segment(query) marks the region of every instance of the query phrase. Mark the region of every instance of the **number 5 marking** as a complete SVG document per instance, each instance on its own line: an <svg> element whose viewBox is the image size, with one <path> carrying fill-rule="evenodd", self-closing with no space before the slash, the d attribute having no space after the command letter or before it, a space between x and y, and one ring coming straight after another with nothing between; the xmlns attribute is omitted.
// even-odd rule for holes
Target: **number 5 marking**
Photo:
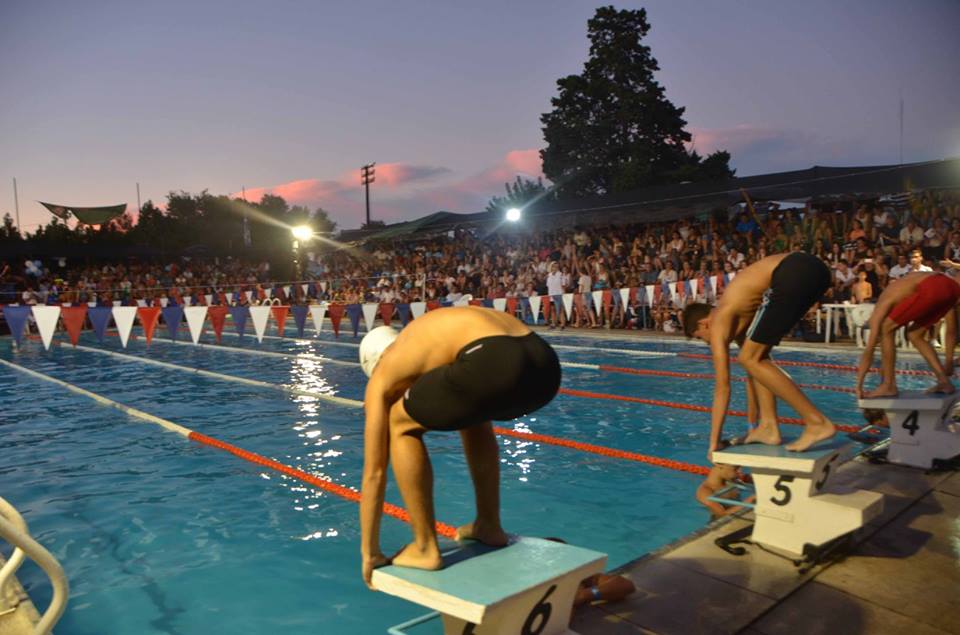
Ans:
<svg viewBox="0 0 960 635"><path fill-rule="evenodd" d="M792 475L781 475L775 484L774 489L781 493L783 496L779 499L776 497L771 497L770 501L779 506L786 506L792 498L792 492L786 485L786 484L794 481L795 477Z"/></svg>

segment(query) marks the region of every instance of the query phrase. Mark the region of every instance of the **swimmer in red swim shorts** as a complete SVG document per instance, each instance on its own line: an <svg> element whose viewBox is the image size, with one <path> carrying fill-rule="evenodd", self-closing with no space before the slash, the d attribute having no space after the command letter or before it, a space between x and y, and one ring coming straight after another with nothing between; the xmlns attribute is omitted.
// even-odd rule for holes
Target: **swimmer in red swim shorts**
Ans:
<svg viewBox="0 0 960 635"><path fill-rule="evenodd" d="M879 298L876 307L869 320L869 336L858 367L856 393L859 398L894 397L898 395L895 370L896 354L895 333L902 326L906 326L909 340L925 359L936 376L937 383L926 392L932 393L951 394L956 390L950 379L954 371L953 352L956 342L957 327L954 308L960 301L960 285L953 277L938 273L914 273L890 283ZM944 347L947 362L942 365L934 348L924 337L925 331L946 316L947 327ZM871 366L878 339L881 339L882 362L882 380L878 387L869 393L863 390L864 379Z"/></svg>

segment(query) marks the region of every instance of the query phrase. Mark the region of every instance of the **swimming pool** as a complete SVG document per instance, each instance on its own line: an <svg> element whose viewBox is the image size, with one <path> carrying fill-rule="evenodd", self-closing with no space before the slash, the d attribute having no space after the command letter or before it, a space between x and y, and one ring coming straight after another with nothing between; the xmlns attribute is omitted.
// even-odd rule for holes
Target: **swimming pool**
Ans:
<svg viewBox="0 0 960 635"><path fill-rule="evenodd" d="M0 368L0 428L4 442L0 493L22 512L34 536L61 561L71 582L71 600L57 633L376 633L425 611L365 588L360 578L358 510L355 503L172 433L10 369ZM362 463L362 412L356 408L120 359L67 346L46 351L35 341L14 352L9 338L0 339L1 357L345 486L358 487ZM501 436L503 523L509 532L556 537L610 554L609 565L617 566L702 526L708 515L693 499L699 476L662 467ZM704 465L709 421L705 413L645 404L564 394L536 414L501 425L582 442ZM123 352L114 336L103 345L84 333L81 344L283 385L361 400L365 380L359 367L320 361L307 354L355 362L356 348L331 345L331 334L306 340L223 337L225 345L294 356L255 355L155 341L148 347L139 337ZM711 373L709 361L674 354L703 354L707 349L688 343L551 335L563 362L697 373ZM709 406L712 384L708 379L631 375L565 367L563 388ZM430 434L427 439L436 475L437 519L455 525L473 519L472 489L457 435ZM851 394L816 389L808 394L837 423L861 424ZM830 369L789 367L800 383L852 387L854 374ZM46 577L30 563L18 575L41 609L50 601ZM777 356L783 360L853 364L855 354L788 351ZM388 554L409 540L409 527L385 516L381 543ZM925 385L927 377L900 377L901 389ZM744 409L744 391L735 385L731 408ZM386 500L402 503L391 482ZM730 418L732 429L743 429L743 418ZM901 368L920 367L908 357Z"/></svg>

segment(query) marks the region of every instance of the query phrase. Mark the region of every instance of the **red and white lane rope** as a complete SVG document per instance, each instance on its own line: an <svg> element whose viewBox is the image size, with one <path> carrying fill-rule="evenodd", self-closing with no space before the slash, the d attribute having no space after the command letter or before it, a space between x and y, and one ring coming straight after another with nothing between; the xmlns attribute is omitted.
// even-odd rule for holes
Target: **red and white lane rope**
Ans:
<svg viewBox="0 0 960 635"><path fill-rule="evenodd" d="M778 359L774 362L779 366L791 366L817 368L849 372L857 372L857 366L853 365L846 365L815 362L807 362L791 360L784 360ZM901 369L897 369L896 374L919 376L934 376L933 372L928 370ZM710 360L713 358L709 355L696 353L678 353L677 356L685 358L703 360ZM869 370L870 373L880 373L882 369L874 367ZM734 363L739 363L734 359Z"/></svg>

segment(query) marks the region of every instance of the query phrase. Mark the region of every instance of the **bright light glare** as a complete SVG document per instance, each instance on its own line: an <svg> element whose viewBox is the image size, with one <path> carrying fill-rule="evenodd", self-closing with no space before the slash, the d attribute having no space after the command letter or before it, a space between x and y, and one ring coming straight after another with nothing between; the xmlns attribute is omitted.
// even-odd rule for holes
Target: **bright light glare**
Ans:
<svg viewBox="0 0 960 635"><path fill-rule="evenodd" d="M506 211L506 220L512 222L516 222L520 220L521 216L521 210L517 208L511 208Z"/></svg>
<svg viewBox="0 0 960 635"><path fill-rule="evenodd" d="M308 226L304 225L301 225L290 228L294 238L303 241L307 240L313 236L313 230Z"/></svg>

